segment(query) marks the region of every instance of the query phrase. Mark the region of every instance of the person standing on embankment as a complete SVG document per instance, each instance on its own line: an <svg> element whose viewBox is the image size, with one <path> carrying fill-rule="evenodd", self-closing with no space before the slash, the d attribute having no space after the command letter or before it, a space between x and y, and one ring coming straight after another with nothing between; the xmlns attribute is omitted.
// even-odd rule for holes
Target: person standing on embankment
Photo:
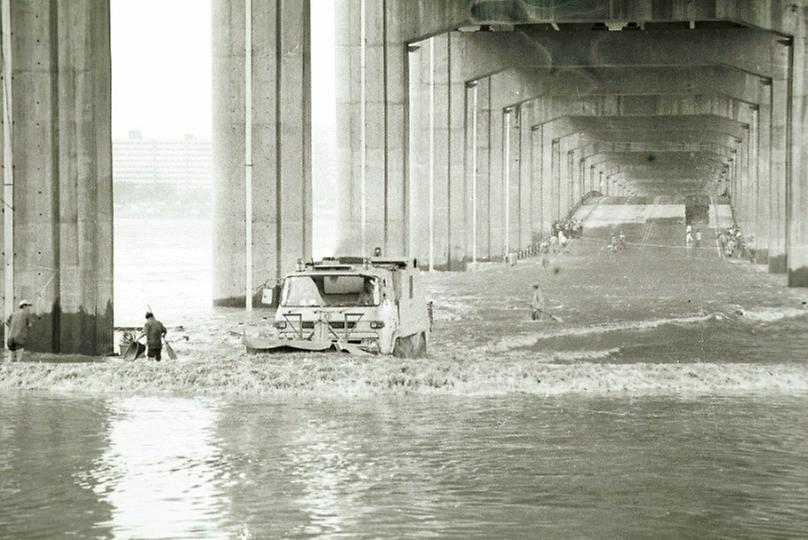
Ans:
<svg viewBox="0 0 808 540"><path fill-rule="evenodd" d="M32 305L28 300L22 300L19 304L19 308L12 313L6 322L7 329L6 338L8 350L8 358L9 362L23 362L24 348L28 339L28 330L33 324L32 317L28 308Z"/></svg>
<svg viewBox="0 0 808 540"><path fill-rule="evenodd" d="M145 316L146 320L141 335L136 339L140 340L145 335L147 339L147 358L153 358L157 361L161 360L162 339L167 335L167 331L163 324L158 320L156 320L151 312L147 312Z"/></svg>

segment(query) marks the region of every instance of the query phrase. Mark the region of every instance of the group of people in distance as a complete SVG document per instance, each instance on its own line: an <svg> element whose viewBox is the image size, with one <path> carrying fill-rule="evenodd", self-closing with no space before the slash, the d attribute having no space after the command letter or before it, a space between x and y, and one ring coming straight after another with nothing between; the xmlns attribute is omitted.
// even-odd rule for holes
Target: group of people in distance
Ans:
<svg viewBox="0 0 808 540"><path fill-rule="evenodd" d="M551 227L550 236L542 239L539 245L539 251L544 256L551 254L561 253L564 254L569 253L569 241L573 239L581 238L583 234L583 225L581 221L572 218L563 221L559 220L552 223Z"/></svg>
<svg viewBox="0 0 808 540"><path fill-rule="evenodd" d="M607 246L608 251L613 252L611 253L624 252L626 249L626 236L623 230L616 231L612 228L610 232L610 242Z"/></svg>
<svg viewBox="0 0 808 540"><path fill-rule="evenodd" d="M583 234L583 223L579 220L572 218L564 220L558 220L552 223L551 228L551 236L559 238L563 236L567 239L581 238Z"/></svg>
<svg viewBox="0 0 808 540"><path fill-rule="evenodd" d="M728 258L737 257L747 259L751 261L755 261L754 244L754 236L751 234L745 237L740 229L737 225L733 225L725 229L719 229L717 233L717 240L719 251L719 256Z"/></svg>

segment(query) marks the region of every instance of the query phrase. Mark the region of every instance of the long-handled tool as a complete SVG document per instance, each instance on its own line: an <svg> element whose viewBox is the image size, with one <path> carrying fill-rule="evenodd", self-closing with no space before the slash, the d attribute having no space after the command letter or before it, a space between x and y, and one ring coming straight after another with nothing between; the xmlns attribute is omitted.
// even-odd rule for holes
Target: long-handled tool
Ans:
<svg viewBox="0 0 808 540"><path fill-rule="evenodd" d="M166 351L168 355L171 360L175 360L177 359L177 355L169 343L164 337L163 339L163 343L164 341Z"/></svg>
<svg viewBox="0 0 808 540"><path fill-rule="evenodd" d="M549 318L555 322L562 323L563 321L561 318L554 315L545 310L541 309L536 309L531 307L531 308L534 313L541 314L548 316ZM538 319L533 319L536 320L540 320Z"/></svg>

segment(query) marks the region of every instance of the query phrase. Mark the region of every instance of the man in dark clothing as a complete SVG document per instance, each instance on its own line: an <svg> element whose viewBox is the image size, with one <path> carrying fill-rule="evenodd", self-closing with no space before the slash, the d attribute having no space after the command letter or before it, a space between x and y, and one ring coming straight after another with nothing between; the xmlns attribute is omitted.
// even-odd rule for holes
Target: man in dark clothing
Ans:
<svg viewBox="0 0 808 540"><path fill-rule="evenodd" d="M6 332L9 362L22 362L24 351L28 336L28 330L33 324L33 319L28 308L33 304L23 299L19 304L19 308L12 313L6 322L7 328Z"/></svg>
<svg viewBox="0 0 808 540"><path fill-rule="evenodd" d="M151 312L147 312L145 316L146 320L142 333L138 338L139 341L145 335L147 339L147 358L153 358L157 361L161 361L162 340L168 332L160 321L155 319Z"/></svg>

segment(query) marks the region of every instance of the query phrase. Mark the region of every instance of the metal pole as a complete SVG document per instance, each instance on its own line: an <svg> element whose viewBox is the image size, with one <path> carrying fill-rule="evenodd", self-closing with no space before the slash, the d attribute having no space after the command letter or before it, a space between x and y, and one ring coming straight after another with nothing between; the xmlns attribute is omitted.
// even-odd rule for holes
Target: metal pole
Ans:
<svg viewBox="0 0 808 540"><path fill-rule="evenodd" d="M428 247L429 271L434 271L434 199L435 153L435 136L434 131L435 127L434 116L435 112L434 91L435 80L434 75L434 38L430 38L429 43L429 151L429 175L429 243Z"/></svg>
<svg viewBox="0 0 808 540"><path fill-rule="evenodd" d="M504 254L507 260L510 250L510 114L511 110L504 110L504 117L503 170L504 192Z"/></svg>
<svg viewBox="0 0 808 540"><path fill-rule="evenodd" d="M416 191L414 187L415 151L413 151L414 131L419 124L415 117L416 111L416 105L419 101L420 74L421 60L420 46L410 45L408 49L407 61L408 79L407 84L409 96L407 131L407 176L406 180L407 190L407 257L412 260L415 256L415 195Z"/></svg>
<svg viewBox="0 0 808 540"><path fill-rule="evenodd" d="M3 158L4 168L3 173L4 185L3 206L4 224L4 322L14 311L14 198L13 155L13 141L12 124L13 120L12 97L12 74L11 11L10 0L2 0L0 15L2 19L2 60L3 82L2 89L3 101L2 105L3 123Z"/></svg>
<svg viewBox="0 0 808 540"><path fill-rule="evenodd" d="M472 188L472 262L474 265L477 261L477 248L478 250L477 229L477 135L478 121L477 117L478 113L478 88L476 84L472 87L472 137L471 160Z"/></svg>
<svg viewBox="0 0 808 540"><path fill-rule="evenodd" d="M366 181L367 163L367 134L366 130L367 104L366 88L367 84L366 45L366 0L360 0L360 135L360 232L361 238L360 243L362 257L368 256L366 231L367 223Z"/></svg>
<svg viewBox="0 0 808 540"><path fill-rule="evenodd" d="M252 33L251 12L252 0L245 0L245 301L246 311L253 311L253 292L252 221L253 217L252 206Z"/></svg>

